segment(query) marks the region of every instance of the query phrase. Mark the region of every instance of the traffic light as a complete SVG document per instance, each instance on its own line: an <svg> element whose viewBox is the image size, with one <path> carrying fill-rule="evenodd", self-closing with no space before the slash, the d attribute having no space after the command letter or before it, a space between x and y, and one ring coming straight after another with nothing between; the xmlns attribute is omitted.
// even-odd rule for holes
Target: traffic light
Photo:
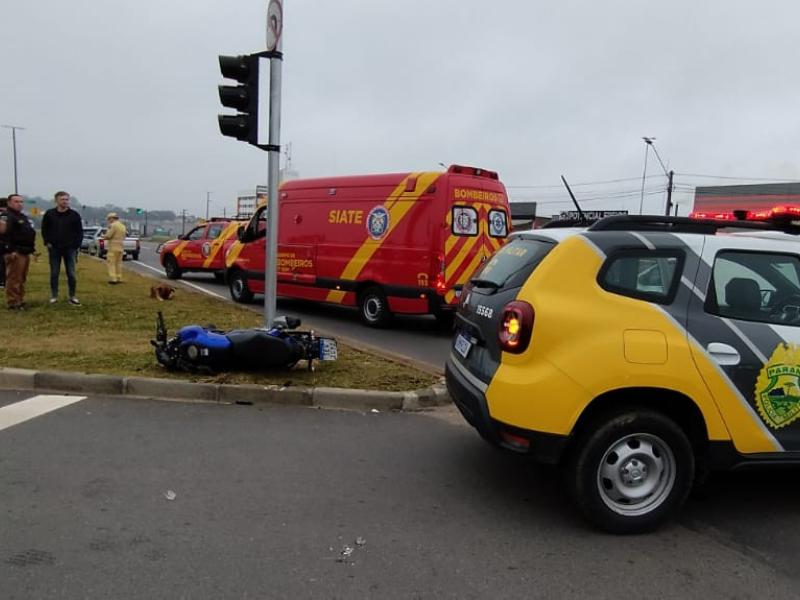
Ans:
<svg viewBox="0 0 800 600"><path fill-rule="evenodd" d="M219 59L220 69L223 77L237 81L240 85L224 85L218 86L220 101L224 107L236 109L238 113L234 115L218 115L219 128L222 134L258 146L258 99L259 59L257 55L224 56L220 55Z"/></svg>

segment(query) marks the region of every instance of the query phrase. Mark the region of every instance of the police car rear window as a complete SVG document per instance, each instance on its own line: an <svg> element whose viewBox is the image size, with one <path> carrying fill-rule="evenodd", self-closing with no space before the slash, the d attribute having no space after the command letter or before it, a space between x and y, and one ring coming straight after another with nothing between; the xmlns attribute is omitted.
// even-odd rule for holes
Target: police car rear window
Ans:
<svg viewBox="0 0 800 600"><path fill-rule="evenodd" d="M598 283L605 289L613 293L663 304L669 304L674 297L683 267L684 253L677 250L649 250L629 249L615 252L605 263L598 274Z"/></svg>
<svg viewBox="0 0 800 600"><path fill-rule="evenodd" d="M471 283L477 287L511 288L521 286L536 267L555 245L555 243L543 240L523 239L514 239L495 252L471 278Z"/></svg>

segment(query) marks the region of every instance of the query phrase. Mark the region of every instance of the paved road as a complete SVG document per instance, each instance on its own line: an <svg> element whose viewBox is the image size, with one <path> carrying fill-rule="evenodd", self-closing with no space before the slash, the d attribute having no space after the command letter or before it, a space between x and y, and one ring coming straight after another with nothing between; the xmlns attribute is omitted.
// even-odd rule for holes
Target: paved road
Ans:
<svg viewBox="0 0 800 600"><path fill-rule="evenodd" d="M616 538L587 529L562 499L555 474L489 448L449 413L411 414L339 412L289 407L226 406L92 397L2 430L8 409L0 408L0 576L3 598L507 598L796 598L800 593L800 488L795 471L729 476L714 481L703 500L691 500L681 520L653 535ZM0 407L26 399L30 394L0 391Z"/></svg>
<svg viewBox="0 0 800 600"><path fill-rule="evenodd" d="M278 299L278 312L300 317L304 325L312 327L330 335L343 337L418 361L431 369L442 372L451 347L451 335L447 330L443 330L431 316L417 317L404 316L396 318L391 328L383 330L370 329L362 325L355 310L337 306L294 300ZM155 250L157 244L143 242L139 262L125 262L126 266L150 275L165 278ZM210 274L188 274L183 277L182 282L198 289L230 301L227 285L216 282ZM252 305L254 310L263 311L262 304Z"/></svg>

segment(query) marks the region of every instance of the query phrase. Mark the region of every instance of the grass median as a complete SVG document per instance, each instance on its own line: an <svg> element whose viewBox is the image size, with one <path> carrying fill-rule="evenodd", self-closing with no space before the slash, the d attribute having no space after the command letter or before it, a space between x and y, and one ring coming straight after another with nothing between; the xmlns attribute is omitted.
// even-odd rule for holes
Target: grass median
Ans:
<svg viewBox="0 0 800 600"><path fill-rule="evenodd" d="M179 286L172 300L161 302L150 298L150 288L156 281L125 269L125 282L120 285L108 285L105 261L81 254L77 265L78 297L83 305L74 306L67 303L65 277L62 270L59 302L50 305L48 256L43 252L39 258L32 258L26 293L27 311L11 311L3 309L2 346L0 350L0 365L8 367L179 379L204 382L270 384L293 386L322 386L392 391L417 389L436 383L439 378L404 364L371 355L339 343L338 361L315 362L316 370L310 373L302 360L294 369L275 369L258 372L226 372L213 375L204 375L167 371L157 363L150 340L154 338L156 314L161 309L171 336L181 327L190 324L208 325L212 323L219 329L258 327L262 324L261 316L245 308Z"/></svg>

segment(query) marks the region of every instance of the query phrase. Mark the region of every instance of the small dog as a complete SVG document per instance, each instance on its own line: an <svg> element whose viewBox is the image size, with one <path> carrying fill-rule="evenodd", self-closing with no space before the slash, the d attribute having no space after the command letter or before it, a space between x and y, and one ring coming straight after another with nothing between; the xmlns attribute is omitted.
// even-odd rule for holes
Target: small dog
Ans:
<svg viewBox="0 0 800 600"><path fill-rule="evenodd" d="M176 291L174 287L164 284L159 285L151 286L150 291L150 299L156 299L160 301L171 300Z"/></svg>

